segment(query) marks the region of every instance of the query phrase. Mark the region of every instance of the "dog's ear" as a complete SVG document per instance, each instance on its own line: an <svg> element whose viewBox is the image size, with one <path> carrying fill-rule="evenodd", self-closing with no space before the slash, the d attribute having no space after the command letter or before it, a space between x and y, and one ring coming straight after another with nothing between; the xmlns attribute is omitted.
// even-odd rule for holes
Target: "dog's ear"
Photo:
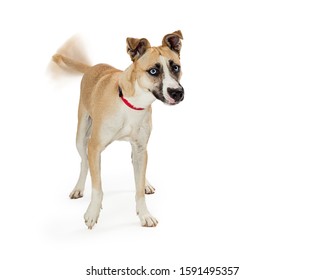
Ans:
<svg viewBox="0 0 325 280"><path fill-rule="evenodd" d="M127 45L127 53L130 55L131 59L133 62L140 58L146 51L147 49L151 47L149 41L145 38L140 39L132 38L128 38L126 39Z"/></svg>
<svg viewBox="0 0 325 280"><path fill-rule="evenodd" d="M162 46L168 46L171 50L175 51L178 55L180 55L181 45L182 47L181 39L184 39L180 30L179 30L169 34L165 35L162 41Z"/></svg>

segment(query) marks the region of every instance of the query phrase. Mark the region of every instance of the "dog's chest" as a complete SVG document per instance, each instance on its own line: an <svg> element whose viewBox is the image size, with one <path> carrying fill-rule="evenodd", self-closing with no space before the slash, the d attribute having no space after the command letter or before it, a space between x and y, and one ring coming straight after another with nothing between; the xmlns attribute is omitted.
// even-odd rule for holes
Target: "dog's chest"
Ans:
<svg viewBox="0 0 325 280"><path fill-rule="evenodd" d="M151 129L151 125L150 115L145 112L134 112L124 115L115 116L115 118L111 118L106 120L102 131L104 138L106 138L105 136L111 135L114 140L128 141L132 142L133 141L139 141L147 139L149 137Z"/></svg>
<svg viewBox="0 0 325 280"><path fill-rule="evenodd" d="M119 132L117 136L117 140L127 141L131 141L138 137L138 132L140 128L140 127L138 124L134 123L126 123Z"/></svg>

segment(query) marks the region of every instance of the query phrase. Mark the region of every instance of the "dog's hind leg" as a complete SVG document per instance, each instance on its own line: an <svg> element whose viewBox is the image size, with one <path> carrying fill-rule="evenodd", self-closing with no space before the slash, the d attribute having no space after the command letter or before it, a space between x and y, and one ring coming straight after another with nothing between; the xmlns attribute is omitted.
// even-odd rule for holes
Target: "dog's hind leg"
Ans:
<svg viewBox="0 0 325 280"><path fill-rule="evenodd" d="M89 141L88 148L88 156L89 166L92 184L92 189L91 200L89 205L84 215L84 219L88 229L92 229L97 222L100 212L102 205L103 193L101 183L101 153L105 148L106 145L99 139L98 129L96 129L93 126L92 135ZM110 143L112 140L108 139L105 143ZM105 135L109 137L111 135Z"/></svg>
<svg viewBox="0 0 325 280"><path fill-rule="evenodd" d="M88 171L88 164L87 149L88 141L91 130L92 123L89 114L79 105L78 124L76 142L77 149L81 158L81 166L79 178L75 187L70 194L70 199L75 199L83 197L84 187L85 189L85 183Z"/></svg>
<svg viewBox="0 0 325 280"><path fill-rule="evenodd" d="M155 193L155 189L146 178L145 187L145 194L153 194Z"/></svg>

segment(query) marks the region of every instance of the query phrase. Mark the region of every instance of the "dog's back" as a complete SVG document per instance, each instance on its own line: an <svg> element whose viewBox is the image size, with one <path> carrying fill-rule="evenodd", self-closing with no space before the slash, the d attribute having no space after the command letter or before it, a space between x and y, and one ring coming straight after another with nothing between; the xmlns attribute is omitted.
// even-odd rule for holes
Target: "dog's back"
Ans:
<svg viewBox="0 0 325 280"><path fill-rule="evenodd" d="M114 99L116 99L118 90L117 86L118 76L122 71L115 68L107 64L99 64L91 66L89 61L84 51L83 45L78 37L74 36L67 41L63 46L58 49L57 53L52 56L52 61L62 70L67 74L84 74L82 78L80 90L80 101L79 108L84 107L82 109L87 111L92 118L96 118L96 114L98 114L102 111L101 104L107 106L114 103ZM52 73L58 75L60 70L55 66L51 64L51 69ZM117 93L110 96L106 93Z"/></svg>

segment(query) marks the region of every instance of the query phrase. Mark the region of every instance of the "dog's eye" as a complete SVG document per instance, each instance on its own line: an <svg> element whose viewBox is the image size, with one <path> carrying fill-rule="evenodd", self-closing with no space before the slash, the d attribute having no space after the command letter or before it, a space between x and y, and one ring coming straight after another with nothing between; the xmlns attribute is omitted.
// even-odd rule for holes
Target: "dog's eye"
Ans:
<svg viewBox="0 0 325 280"><path fill-rule="evenodd" d="M159 70L156 68L152 68L148 70L149 74L153 76L158 76L159 74Z"/></svg>
<svg viewBox="0 0 325 280"><path fill-rule="evenodd" d="M172 68L173 72L178 73L180 70L180 66L179 66L175 64L172 66Z"/></svg>

